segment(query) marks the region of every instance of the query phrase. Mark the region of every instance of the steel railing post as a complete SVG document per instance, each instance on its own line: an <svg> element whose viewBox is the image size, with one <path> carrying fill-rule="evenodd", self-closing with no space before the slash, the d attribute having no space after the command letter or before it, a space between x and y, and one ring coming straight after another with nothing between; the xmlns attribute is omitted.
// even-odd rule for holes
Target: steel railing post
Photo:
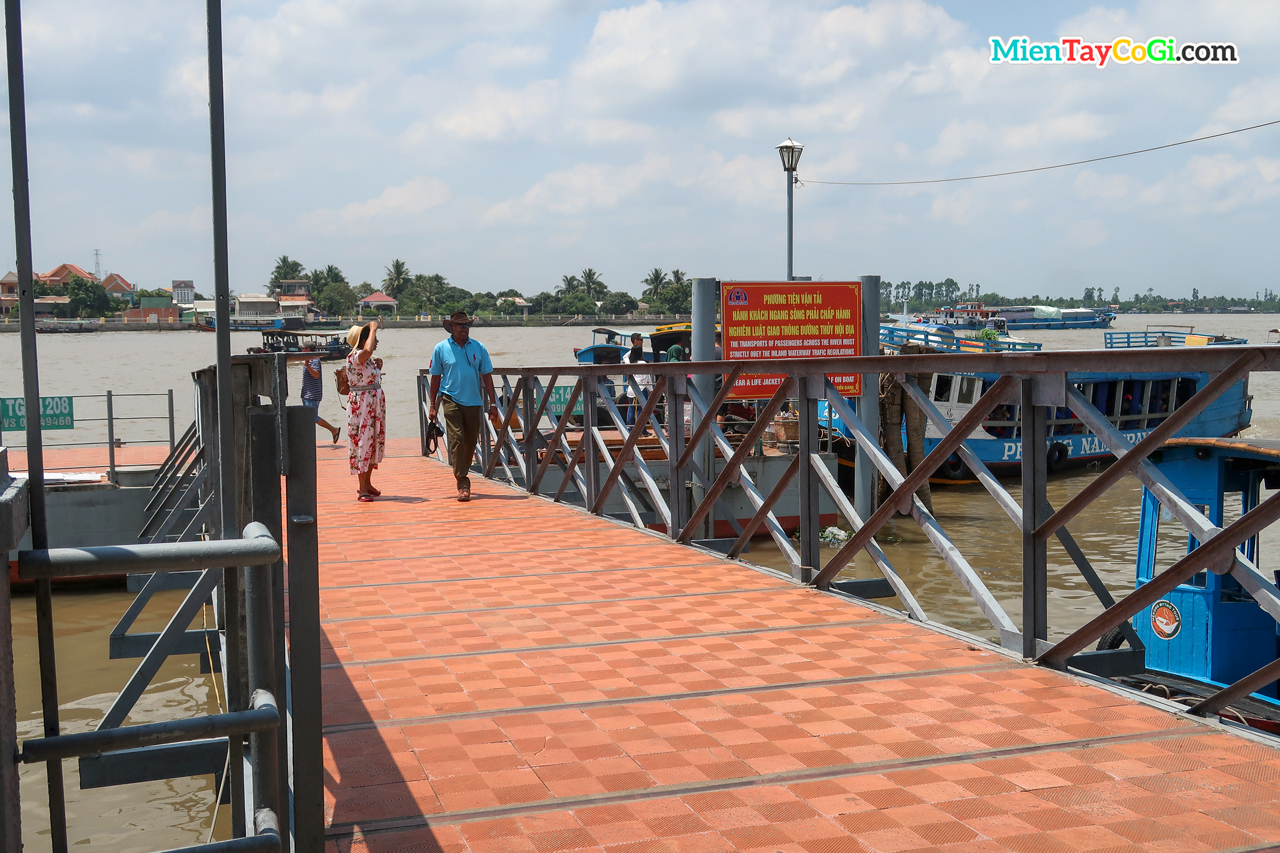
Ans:
<svg viewBox="0 0 1280 853"><path fill-rule="evenodd" d="M862 315L860 355L874 356L879 354L880 292L881 277L877 275L863 275L860 280L862 292ZM860 446L856 451L854 501L855 509L863 519L869 518L875 508L876 469L870 458ZM861 377L861 392L857 400L856 415L873 435L878 435L880 428L879 395L879 373L863 373Z"/></svg>
<svg viewBox="0 0 1280 853"><path fill-rule="evenodd" d="M599 451L596 444L594 432L596 426L598 386L601 378L595 375L585 376L583 383L583 418L584 440L583 444L584 484L586 491L584 495L585 507L589 509L595 502L599 484L599 470L598 465Z"/></svg>
<svg viewBox="0 0 1280 853"><path fill-rule="evenodd" d="M521 412L524 465L523 473L526 491L533 493L532 483L537 470L537 441L539 434L538 424L534 421L537 401L535 375L531 373L525 373L521 401L522 407Z"/></svg>
<svg viewBox="0 0 1280 853"><path fill-rule="evenodd" d="M1022 524L1022 651L1025 658L1036 658L1040 651L1037 640L1047 640L1047 540L1035 536L1036 529L1046 518L1047 439L1046 408L1035 403L1035 378L1025 378L1022 382L1021 406Z"/></svg>
<svg viewBox="0 0 1280 853"><path fill-rule="evenodd" d="M284 563L280 559L275 564L248 568L245 572L248 677L250 690L268 690L274 695L280 695L275 662L273 596L274 576ZM278 444L276 411L273 407L262 411L252 411L249 416L250 497L252 518L266 527L276 542L282 542L280 478L277 467L280 451ZM279 787L277 730L269 730L250 735L250 744L253 772L254 808L270 808L278 814L282 813Z"/></svg>
<svg viewBox="0 0 1280 853"><path fill-rule="evenodd" d="M108 442L109 468L108 479L112 484L116 482L115 445L114 421L113 394L111 390L106 390L106 411Z"/></svg>
<svg viewBox="0 0 1280 853"><path fill-rule="evenodd" d="M420 451L422 456L428 456L427 443L427 430L428 426L427 409L427 387L425 383L426 378L421 371L416 377L415 383L420 440Z"/></svg>
<svg viewBox="0 0 1280 853"><path fill-rule="evenodd" d="M671 376L666 389L665 413L669 453L669 502L671 521L667 534L673 541L680 536L688 516L688 509L685 486L689 476L688 463L681 464L685 451L685 436L683 418L683 409L687 379L683 374Z"/></svg>
<svg viewBox="0 0 1280 853"><path fill-rule="evenodd" d="M325 849L324 820L324 774L322 746L321 632L319 610L317 506L316 501L316 461L313 414L306 407L288 407L287 414L290 449L286 491L288 559L290 682L289 706L292 716L294 831L295 849L301 853L321 853Z"/></svg>
<svg viewBox="0 0 1280 853"><path fill-rule="evenodd" d="M810 463L810 457L820 451L819 434L818 400L825 396L825 376L798 376L797 391L799 411L798 435L799 475L799 547L800 564L793 572L793 577L803 583L810 583L815 572L821 569L820 536L819 480Z"/></svg>
<svg viewBox="0 0 1280 853"><path fill-rule="evenodd" d="M176 444L175 421L174 413L173 390L168 388L167 393L167 404L169 435L169 445L172 452Z"/></svg>

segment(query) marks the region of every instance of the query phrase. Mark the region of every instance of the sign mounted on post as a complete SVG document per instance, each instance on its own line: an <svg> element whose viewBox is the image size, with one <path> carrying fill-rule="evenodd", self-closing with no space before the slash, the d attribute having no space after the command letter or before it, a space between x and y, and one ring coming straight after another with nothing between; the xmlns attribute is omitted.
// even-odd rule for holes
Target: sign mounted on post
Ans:
<svg viewBox="0 0 1280 853"><path fill-rule="evenodd" d="M73 399L69 395L56 397L42 397L40 423L42 429L74 429ZM25 399L21 397L0 398L0 429L7 431L24 430L26 426Z"/></svg>
<svg viewBox="0 0 1280 853"><path fill-rule="evenodd" d="M861 356L862 320L862 287L859 281L843 282L783 281L779 282L724 282L721 289L722 343L725 360L740 361L781 358L812 358ZM761 399L771 397L783 379L782 374L758 374L743 372L729 395L729 399ZM861 394L861 374L829 376L843 397Z"/></svg>
<svg viewBox="0 0 1280 853"><path fill-rule="evenodd" d="M558 385L550 390L550 398L546 410L558 418L563 416L573 389L573 385ZM571 414L580 417L583 413L583 403L580 395Z"/></svg>

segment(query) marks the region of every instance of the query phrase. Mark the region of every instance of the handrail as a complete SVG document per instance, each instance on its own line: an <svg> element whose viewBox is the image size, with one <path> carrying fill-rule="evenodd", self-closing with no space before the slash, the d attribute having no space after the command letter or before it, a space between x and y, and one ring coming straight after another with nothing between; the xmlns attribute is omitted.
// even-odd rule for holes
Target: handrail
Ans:
<svg viewBox="0 0 1280 853"><path fill-rule="evenodd" d="M257 566L270 565L280 558L281 548L264 524L252 522L244 528L241 539L149 544L25 550L18 553L19 578L23 580L81 577L109 574L150 573L158 571L185 571L219 568L230 566Z"/></svg>
<svg viewBox="0 0 1280 853"><path fill-rule="evenodd" d="M275 697L268 690L258 689L253 693L251 710L210 715L187 720L167 721L25 740L17 759L28 764L92 755L135 748L266 731L277 728L281 718Z"/></svg>
<svg viewBox="0 0 1280 853"><path fill-rule="evenodd" d="M1118 354L1114 349L1041 351L1032 353L950 353L816 358L764 358L750 360L750 372L802 375L870 373L940 373L959 374L992 373L1032 376L1056 373L1116 372ZM1280 345L1248 345L1244 346L1179 348L1177 369L1169 369L1169 348L1133 350L1124 352L1124 373L1164 373L1217 372L1226 369L1246 352L1257 352L1265 359L1253 369L1280 370ZM494 367L497 374L548 375L553 371L588 376L628 375L632 374L669 375L725 374L740 361L696 361L694 362L596 365L592 364L516 367Z"/></svg>

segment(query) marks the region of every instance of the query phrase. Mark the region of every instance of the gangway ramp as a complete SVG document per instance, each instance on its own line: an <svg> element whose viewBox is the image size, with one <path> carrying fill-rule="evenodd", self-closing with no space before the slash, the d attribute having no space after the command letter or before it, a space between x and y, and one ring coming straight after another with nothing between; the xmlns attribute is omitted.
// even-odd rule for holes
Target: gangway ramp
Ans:
<svg viewBox="0 0 1280 853"><path fill-rule="evenodd" d="M374 479L384 496L374 503L358 504L344 449L320 445L319 480L327 839L334 851L761 851L1156 851L1263 850L1280 843L1280 751L1216 726L1147 704L1081 678L1030 665L985 646L476 477L471 504L457 504L449 468L418 455L416 444L394 442Z"/></svg>

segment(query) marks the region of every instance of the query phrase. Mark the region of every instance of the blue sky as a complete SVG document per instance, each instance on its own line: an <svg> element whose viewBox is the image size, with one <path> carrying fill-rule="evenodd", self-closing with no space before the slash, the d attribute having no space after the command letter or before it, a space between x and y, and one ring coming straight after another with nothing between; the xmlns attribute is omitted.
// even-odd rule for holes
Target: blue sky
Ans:
<svg viewBox="0 0 1280 853"><path fill-rule="evenodd" d="M276 257L286 253L309 267L337 264L352 282L379 281L393 258L473 290L553 290L561 276L594 266L612 288L639 293L641 279L653 266L728 279L779 278L785 274L785 183L774 146L789 136L805 144L801 180L872 181L935 178L1037 166L1126 151L1280 118L1280 6L1267 0L1111 4L694 0L688 2L293 0L282 4L225 0L232 289L261 291ZM1079 295L1086 286L1187 296L1191 290L1241 296L1272 286L1280 168L1280 126L1144 156L1029 176L908 189L804 185L796 189L796 272L830 280L873 272L896 281L952 277L1010 294ZM125 8L88 0L28 0L24 11L35 265L41 271L67 260L92 269L94 248L102 250L103 266L151 288L187 277L212 290L203 3L141 0ZM991 35L1049 40L1062 36L1235 42L1242 60L1235 66L1032 67L989 64ZM4 207L0 227L12 234L11 207Z"/></svg>

